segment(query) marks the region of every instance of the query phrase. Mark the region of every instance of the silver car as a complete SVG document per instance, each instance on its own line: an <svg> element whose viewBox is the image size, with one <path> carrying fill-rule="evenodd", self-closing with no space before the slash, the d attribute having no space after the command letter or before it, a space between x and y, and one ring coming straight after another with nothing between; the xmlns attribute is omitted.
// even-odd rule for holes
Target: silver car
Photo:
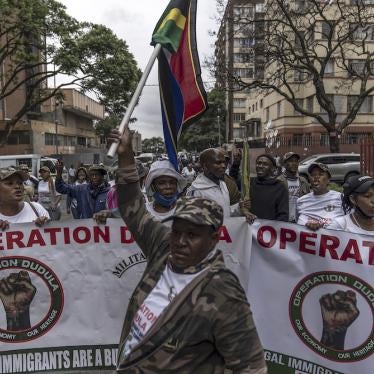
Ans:
<svg viewBox="0 0 374 374"><path fill-rule="evenodd" d="M330 153L331 154L318 154L310 156L301 161L298 170L299 170L299 174L307 178L308 176L308 168L312 162L317 162L322 163L328 166L331 174L331 181L341 183L347 180L349 177L360 174L360 155L352 153L338 153L334 154Z"/></svg>

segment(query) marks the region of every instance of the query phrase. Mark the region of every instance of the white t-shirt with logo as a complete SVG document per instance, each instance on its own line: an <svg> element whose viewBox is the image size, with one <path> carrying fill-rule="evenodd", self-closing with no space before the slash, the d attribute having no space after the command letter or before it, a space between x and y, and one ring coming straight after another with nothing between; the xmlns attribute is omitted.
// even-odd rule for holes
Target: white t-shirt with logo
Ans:
<svg viewBox="0 0 374 374"><path fill-rule="evenodd" d="M289 221L292 222L296 222L296 209L297 199L299 198L300 182L299 178L295 179L287 179L288 188L289 196Z"/></svg>
<svg viewBox="0 0 374 374"><path fill-rule="evenodd" d="M301 197L297 201L297 209L298 219L297 223L301 225L305 225L309 221L316 221L321 223L325 226L328 226L334 218L345 215L342 206L341 193L334 191L329 191L322 195L315 195L313 191Z"/></svg>
<svg viewBox="0 0 374 374"><path fill-rule="evenodd" d="M374 235L374 231L370 231L363 229L356 225L352 219L350 214L340 217L338 217L331 222L328 226L327 228L331 229L342 230L347 232L360 234L369 235Z"/></svg>
<svg viewBox="0 0 374 374"><path fill-rule="evenodd" d="M141 342L146 334L150 329L160 315L173 299L178 294L196 277L202 272L198 272L193 274L180 274L172 271L168 265L165 269L155 287L144 301L135 315L129 334L126 339L121 348L118 363L124 360L134 348L137 345Z"/></svg>
<svg viewBox="0 0 374 374"><path fill-rule="evenodd" d="M35 221L37 218L37 216L31 207L29 203L25 202L24 205L23 209L17 214L12 216L7 216L0 213L0 220L5 220L9 222L10 223L26 223ZM37 203L33 202L32 203L32 204L37 212L38 212L39 216L45 216L49 218L50 218L49 214L45 208L41 205Z"/></svg>

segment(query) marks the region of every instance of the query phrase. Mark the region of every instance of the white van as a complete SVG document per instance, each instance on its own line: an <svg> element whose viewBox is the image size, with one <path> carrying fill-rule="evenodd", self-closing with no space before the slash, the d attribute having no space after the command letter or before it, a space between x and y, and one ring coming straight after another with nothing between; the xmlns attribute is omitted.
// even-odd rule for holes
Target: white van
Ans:
<svg viewBox="0 0 374 374"><path fill-rule="evenodd" d="M36 154L21 154L19 155L10 155L0 156L0 168L11 167L18 169L21 164L27 164L29 168L32 175L39 177L39 171L42 166L47 166L51 170L51 174L54 178L56 175L56 165L58 160L55 158L46 157ZM63 180L67 181L67 171L64 166L63 176Z"/></svg>

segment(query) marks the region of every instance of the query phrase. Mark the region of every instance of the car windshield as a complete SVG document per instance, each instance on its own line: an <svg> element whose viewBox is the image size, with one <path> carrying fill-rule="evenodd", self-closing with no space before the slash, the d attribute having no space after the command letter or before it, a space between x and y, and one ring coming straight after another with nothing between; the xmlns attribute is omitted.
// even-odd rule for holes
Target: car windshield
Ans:
<svg viewBox="0 0 374 374"><path fill-rule="evenodd" d="M303 165L309 164L316 160L319 157L315 155L311 156L310 156L304 159L300 164Z"/></svg>

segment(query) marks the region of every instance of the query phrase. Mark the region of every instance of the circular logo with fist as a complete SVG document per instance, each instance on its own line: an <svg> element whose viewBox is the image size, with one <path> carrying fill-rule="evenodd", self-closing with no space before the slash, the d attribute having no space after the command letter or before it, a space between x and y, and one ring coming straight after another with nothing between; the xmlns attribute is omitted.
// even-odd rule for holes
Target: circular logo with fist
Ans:
<svg viewBox="0 0 374 374"><path fill-rule="evenodd" d="M3 312L0 316L0 341L11 343L25 342L35 339L49 331L56 323L60 317L64 303L64 296L61 284L55 273L46 265L38 260L32 258L17 256L12 256L8 257L1 257L0 262L0 304L3 308Z"/></svg>
<svg viewBox="0 0 374 374"><path fill-rule="evenodd" d="M330 360L342 362L349 362L362 360L370 356L374 350L374 323L373 319L374 311L374 290L367 282L351 274L341 272L325 271L311 274L302 279L295 287L290 298L289 305L290 322L301 341L316 353Z"/></svg>

